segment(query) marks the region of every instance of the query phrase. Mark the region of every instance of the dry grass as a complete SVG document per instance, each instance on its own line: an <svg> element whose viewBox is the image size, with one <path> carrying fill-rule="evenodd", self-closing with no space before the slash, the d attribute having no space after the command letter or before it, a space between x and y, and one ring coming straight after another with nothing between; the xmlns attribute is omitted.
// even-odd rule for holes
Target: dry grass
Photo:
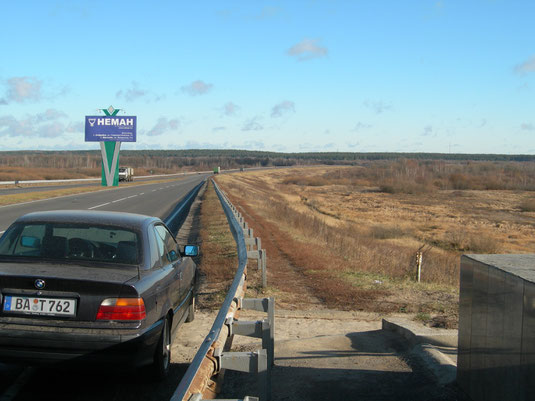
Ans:
<svg viewBox="0 0 535 401"><path fill-rule="evenodd" d="M229 228L227 220L220 203L211 183L208 186L202 197L201 210L201 228L200 232L202 257L199 266L203 279L204 294L199 298L199 306L207 308L219 308L226 295L228 288L234 277L238 263L236 244Z"/></svg>
<svg viewBox="0 0 535 401"><path fill-rule="evenodd" d="M310 307L320 308L324 307L346 310L360 310L387 313L393 312L410 313L422 312L433 313L446 313L450 316L456 316L456 295L452 287L429 284L415 285L411 279L414 272L414 255L402 247L373 239L369 231L354 224L338 221L338 227L327 224L319 212L297 211L284 200L288 194L277 195L272 186L264 180L255 180L250 176L242 176L239 180L229 177L218 177L234 203L240 207L247 220L261 238L268 253L268 281L271 293L277 296L277 303L287 309ZM427 255L429 277L434 277L444 263L455 269L455 261L444 257L440 252L430 251ZM248 193L247 202L240 196ZM399 296L401 288L403 296Z"/></svg>
<svg viewBox="0 0 535 401"><path fill-rule="evenodd" d="M316 176L315 181L320 182L325 179L332 184L356 186L363 185L375 187L385 193L399 193L416 194L448 189L453 190L526 190L531 191L535 190L535 163L529 162L455 162L435 161L400 160L388 162L380 161L362 163L362 166L341 170L331 170ZM289 183L299 183L300 178L295 175ZM306 179L301 178L302 182L306 185Z"/></svg>
<svg viewBox="0 0 535 401"><path fill-rule="evenodd" d="M53 168L9 167L0 167L0 181L13 181L17 180L21 181L32 180L44 180L67 179L75 179L96 178L101 175L101 169L97 168L77 168L69 169Z"/></svg>
<svg viewBox="0 0 535 401"><path fill-rule="evenodd" d="M456 321L460 253L532 252L535 241L535 227L531 218L520 212L518 206L526 196L524 191L442 190L437 187L427 193L403 191L392 193L382 193L363 178L370 173L352 168L322 168L280 170L265 172L250 172L218 177L219 182L246 216L256 235L267 237L269 280L272 290L286 294L297 289L305 300L300 302L284 294L285 302L312 303L317 299L328 308L359 309L387 312L410 312L428 314L437 325L445 324L450 326ZM422 283L415 283L416 250L424 247ZM274 259L278 266L272 268Z"/></svg>
<svg viewBox="0 0 535 401"><path fill-rule="evenodd" d="M519 207L521 211L526 212L535 212L535 199L531 198L530 198L523 200Z"/></svg>

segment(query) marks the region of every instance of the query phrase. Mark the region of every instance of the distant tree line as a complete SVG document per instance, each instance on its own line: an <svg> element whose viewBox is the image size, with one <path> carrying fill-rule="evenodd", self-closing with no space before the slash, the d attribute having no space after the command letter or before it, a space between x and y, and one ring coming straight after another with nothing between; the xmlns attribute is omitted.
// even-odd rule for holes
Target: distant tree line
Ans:
<svg viewBox="0 0 535 401"><path fill-rule="evenodd" d="M427 160L432 161L439 160L457 162L469 161L530 162L535 161L535 155L477 154L423 153L379 153L320 152L300 153L285 153L237 150L187 149L189 150L122 150L120 156L120 164L149 170L154 169L167 171L184 170L204 170L219 166L223 169L246 167L289 166L318 164L335 165L354 165L367 161L414 160L423 161ZM11 151L0 152L0 166L53 168L66 169L94 169L101 166L101 156L100 151L94 151Z"/></svg>

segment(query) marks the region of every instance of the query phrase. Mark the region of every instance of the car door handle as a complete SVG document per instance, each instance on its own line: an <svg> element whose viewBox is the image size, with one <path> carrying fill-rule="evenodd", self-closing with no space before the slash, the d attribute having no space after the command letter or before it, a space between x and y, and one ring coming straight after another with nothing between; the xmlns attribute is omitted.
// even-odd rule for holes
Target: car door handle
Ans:
<svg viewBox="0 0 535 401"><path fill-rule="evenodd" d="M178 271L175 277L179 279L180 280L182 280L183 273L181 270L179 273Z"/></svg>

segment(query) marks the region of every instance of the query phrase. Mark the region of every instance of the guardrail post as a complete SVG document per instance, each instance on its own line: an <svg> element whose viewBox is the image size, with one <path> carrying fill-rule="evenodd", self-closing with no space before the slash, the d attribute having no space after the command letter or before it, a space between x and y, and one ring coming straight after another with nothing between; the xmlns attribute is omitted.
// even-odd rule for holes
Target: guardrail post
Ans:
<svg viewBox="0 0 535 401"><path fill-rule="evenodd" d="M260 261L262 272L262 287L265 288L267 287L267 253L265 249L262 249L259 251L260 255Z"/></svg>
<svg viewBox="0 0 535 401"><path fill-rule="evenodd" d="M248 373L256 373L258 381L257 383L259 396L259 401L271 401L271 368L268 363L267 351L263 349L252 352L227 352L223 353L219 348L214 351L214 356L218 359L220 368Z"/></svg>
<svg viewBox="0 0 535 401"><path fill-rule="evenodd" d="M247 251L247 256L248 260L253 259L257 260L257 269L260 270L261 268L261 261L260 250L250 250L252 251Z"/></svg>
<svg viewBox="0 0 535 401"><path fill-rule="evenodd" d="M269 366L274 366L274 331L275 309L275 301L273 297L267 298L242 298L239 302L239 308L243 310L253 310L268 313L268 318L258 322L233 322L233 327L234 333L253 337L262 338L262 347L267 350ZM244 328L247 323L249 324L248 335L244 329L241 334L235 331L235 327L239 327L242 323ZM255 324L255 331L250 330L253 323ZM258 332L260 327L261 334Z"/></svg>
<svg viewBox="0 0 535 401"><path fill-rule="evenodd" d="M247 249L248 251L259 250L261 249L261 239L258 237L252 237L251 235L251 238L243 238L245 239L245 243L248 248ZM252 229L250 229L251 231L252 234ZM256 249L253 248L257 247L256 248Z"/></svg>
<svg viewBox="0 0 535 401"><path fill-rule="evenodd" d="M262 278L262 287L265 288L267 287L267 253L265 249L260 249L256 250L247 250L247 259L257 259L257 266L258 270L261 270Z"/></svg>

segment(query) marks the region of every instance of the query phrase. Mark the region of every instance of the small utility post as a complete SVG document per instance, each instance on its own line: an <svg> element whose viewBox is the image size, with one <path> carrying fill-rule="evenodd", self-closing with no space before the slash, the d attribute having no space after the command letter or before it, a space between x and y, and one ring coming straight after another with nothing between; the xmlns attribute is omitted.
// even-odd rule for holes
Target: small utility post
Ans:
<svg viewBox="0 0 535 401"><path fill-rule="evenodd" d="M416 253L416 257L417 275L417 282L420 282L421 280L421 271L423 255L423 252L419 251Z"/></svg>

